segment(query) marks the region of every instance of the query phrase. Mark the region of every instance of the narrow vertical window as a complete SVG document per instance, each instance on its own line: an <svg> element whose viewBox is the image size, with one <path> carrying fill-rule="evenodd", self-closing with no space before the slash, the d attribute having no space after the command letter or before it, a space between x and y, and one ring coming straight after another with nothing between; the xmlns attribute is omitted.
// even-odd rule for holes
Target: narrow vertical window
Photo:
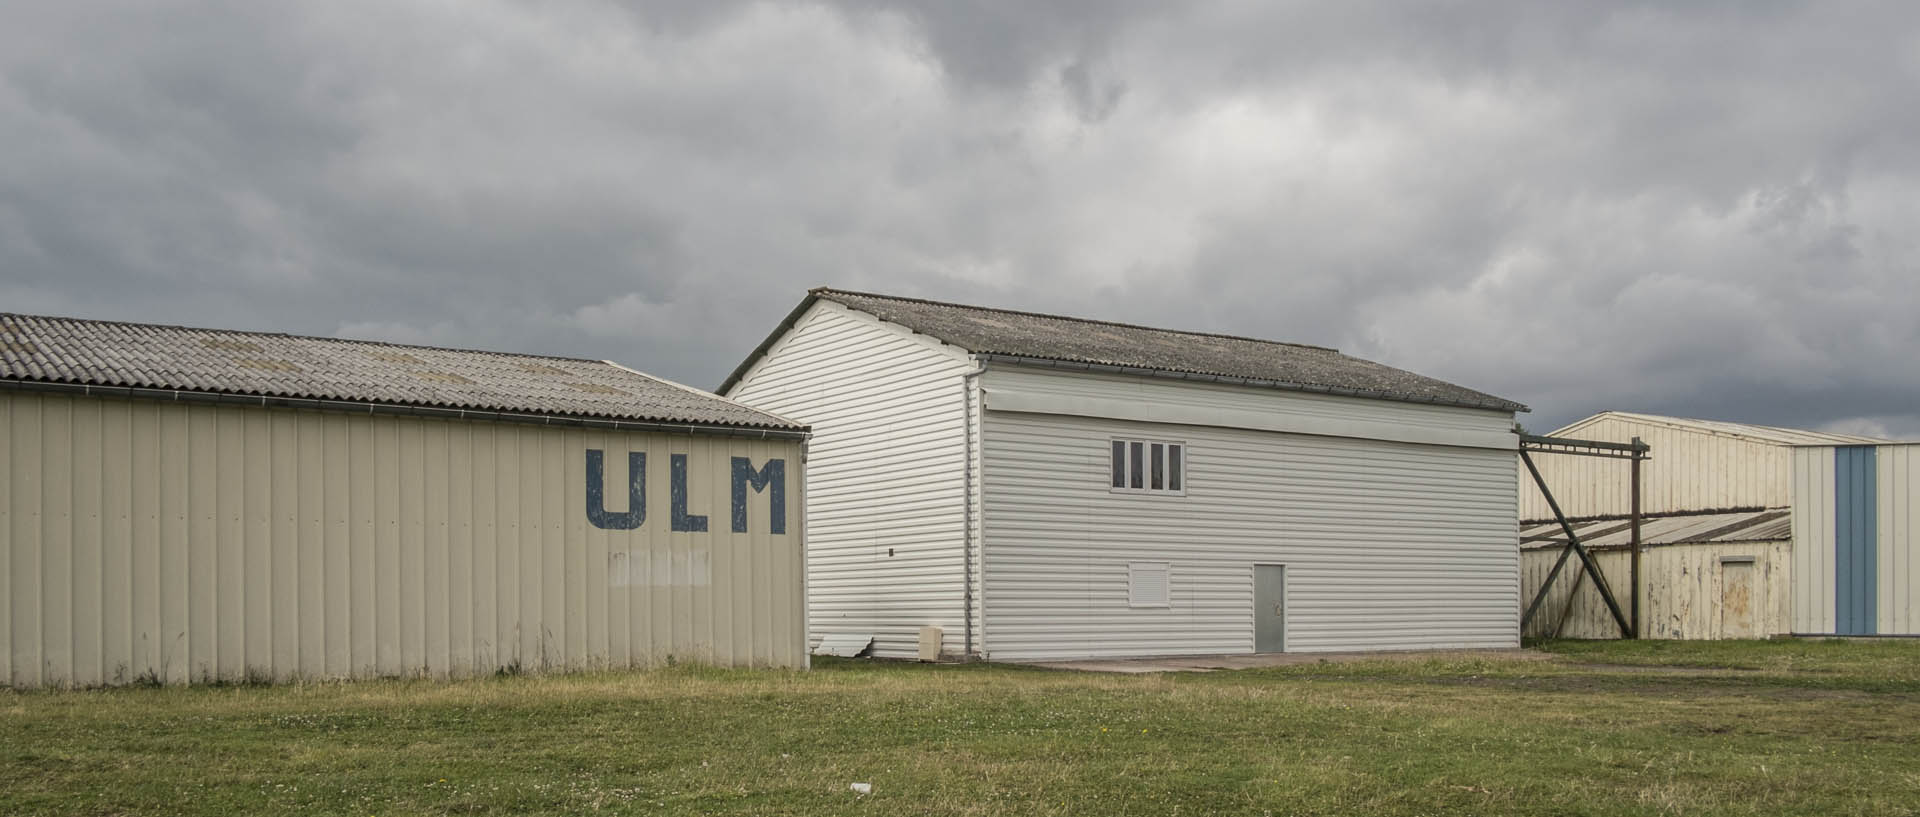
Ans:
<svg viewBox="0 0 1920 817"><path fill-rule="evenodd" d="M1166 490L1166 473L1165 444L1155 443L1151 446L1151 467L1150 474L1151 480L1150 489L1155 490Z"/></svg>
<svg viewBox="0 0 1920 817"><path fill-rule="evenodd" d="M1129 460L1130 478L1129 487L1136 489L1144 488L1143 470L1144 458L1143 454L1144 442L1131 442L1129 449Z"/></svg>
<svg viewBox="0 0 1920 817"><path fill-rule="evenodd" d="M1177 492L1183 490L1183 446L1178 444L1169 444L1168 490Z"/></svg>
<svg viewBox="0 0 1920 817"><path fill-rule="evenodd" d="M1126 444L1124 441L1114 440L1111 445L1111 488L1127 488L1126 480L1125 459Z"/></svg>

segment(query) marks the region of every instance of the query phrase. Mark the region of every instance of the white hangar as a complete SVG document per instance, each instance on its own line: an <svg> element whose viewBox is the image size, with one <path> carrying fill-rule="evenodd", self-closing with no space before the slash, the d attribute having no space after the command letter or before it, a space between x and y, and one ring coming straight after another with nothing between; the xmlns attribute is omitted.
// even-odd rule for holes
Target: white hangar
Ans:
<svg viewBox="0 0 1920 817"><path fill-rule="evenodd" d="M1318 347L816 288L718 389L727 397L811 425L807 529L810 636L872 636L877 656L913 657L923 626L941 628L943 653L1001 660L1214 653L1518 646L1519 583L1513 419L1518 403Z"/></svg>
<svg viewBox="0 0 1920 817"><path fill-rule="evenodd" d="M607 362L269 334L0 314L0 679L19 687L383 676L450 677L519 670L639 667L677 659L737 666L806 666L800 514L804 426Z"/></svg>

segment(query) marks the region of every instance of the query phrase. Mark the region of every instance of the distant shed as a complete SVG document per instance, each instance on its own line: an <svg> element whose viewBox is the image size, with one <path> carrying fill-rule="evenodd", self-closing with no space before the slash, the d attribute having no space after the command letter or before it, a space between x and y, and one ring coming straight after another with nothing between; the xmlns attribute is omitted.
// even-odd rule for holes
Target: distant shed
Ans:
<svg viewBox="0 0 1920 817"><path fill-rule="evenodd" d="M1790 512L1785 508L1727 513L1684 514L1649 517L1643 525L1642 637L1672 639L1756 638L1788 631L1791 536ZM1617 638L1620 630L1588 581L1569 581L1565 573L1554 585L1528 635L1574 638ZM1575 523L1575 532L1594 555L1624 605L1630 555L1626 521L1614 517ZM1531 522L1521 532L1524 583L1530 604L1566 540L1557 523ZM1573 605L1566 601L1575 592L1581 594Z"/></svg>
<svg viewBox="0 0 1920 817"><path fill-rule="evenodd" d="M14 687L386 676L471 676L499 671L645 666L671 660L782 667L805 666L802 526L804 425L606 362L281 335L0 314L0 676Z"/></svg>
<svg viewBox="0 0 1920 817"><path fill-rule="evenodd" d="M1643 470L1642 636L1650 638L1707 639L1768 637L1796 631L1794 579L1802 552L1796 548L1795 445L1882 442L1868 437L1709 420L1608 411L1551 432L1555 436L1623 443L1639 437L1652 448ZM1624 608L1629 580L1628 522L1631 500L1628 467L1623 461L1540 455L1534 459L1583 543L1591 548ZM1530 624L1527 636L1617 638L1620 631L1589 581L1576 584L1561 577ZM1533 480L1522 471L1520 501L1523 598L1533 601L1566 541Z"/></svg>

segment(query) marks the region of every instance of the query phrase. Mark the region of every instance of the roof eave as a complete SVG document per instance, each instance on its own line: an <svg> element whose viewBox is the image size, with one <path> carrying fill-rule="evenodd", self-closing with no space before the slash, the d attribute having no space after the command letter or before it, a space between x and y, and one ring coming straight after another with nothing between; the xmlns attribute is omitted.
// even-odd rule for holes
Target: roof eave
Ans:
<svg viewBox="0 0 1920 817"><path fill-rule="evenodd" d="M764 438L805 439L812 433L809 425L782 426L632 419L572 414L549 414L443 406L231 392L107 385L0 377L0 390L36 391L163 401L212 403L273 408L298 408L345 413L399 415L558 426L587 427L621 430Z"/></svg>
<svg viewBox="0 0 1920 817"><path fill-rule="evenodd" d="M1394 395L1364 390L1204 373L1115 364L1096 363L989 352L974 352L975 356L987 361L1044 368L1063 368L1098 372L1103 371L1164 378L1193 380L1280 390L1429 405L1434 405L1509 413L1530 412L1530 408L1522 404L1502 400L1494 404L1453 401L1409 395Z"/></svg>

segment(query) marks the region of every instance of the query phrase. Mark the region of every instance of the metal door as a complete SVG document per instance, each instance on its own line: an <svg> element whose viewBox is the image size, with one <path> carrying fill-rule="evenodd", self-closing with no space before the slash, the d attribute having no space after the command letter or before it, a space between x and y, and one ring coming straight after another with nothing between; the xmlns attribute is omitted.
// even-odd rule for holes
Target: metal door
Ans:
<svg viewBox="0 0 1920 817"><path fill-rule="evenodd" d="M1721 639L1748 639L1756 637L1754 622L1754 584L1755 564L1751 556L1740 560L1724 557L1721 564L1722 579L1721 618Z"/></svg>
<svg viewBox="0 0 1920 817"><path fill-rule="evenodd" d="M1255 599L1255 653L1275 653L1284 652L1285 638L1285 565L1254 565Z"/></svg>

